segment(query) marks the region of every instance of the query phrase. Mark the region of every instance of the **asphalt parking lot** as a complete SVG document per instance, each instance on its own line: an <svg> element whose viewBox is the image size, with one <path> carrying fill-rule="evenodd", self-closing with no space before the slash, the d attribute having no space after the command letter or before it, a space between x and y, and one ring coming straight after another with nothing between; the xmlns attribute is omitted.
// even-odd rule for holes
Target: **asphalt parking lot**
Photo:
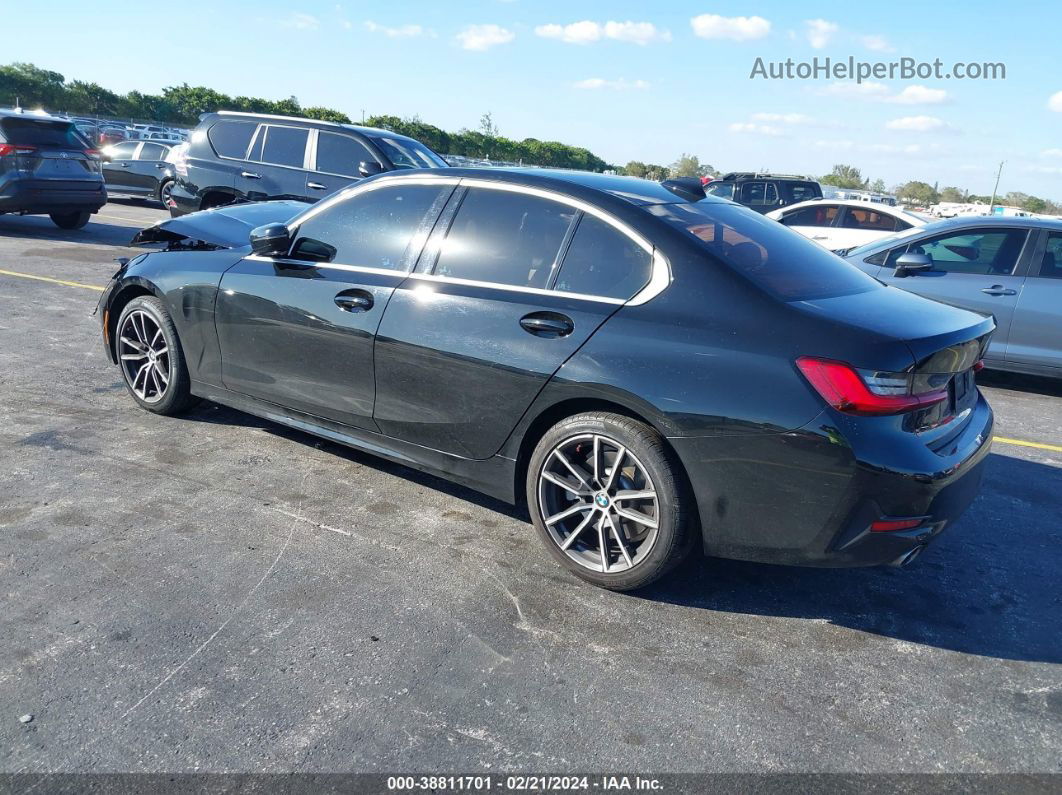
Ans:
<svg viewBox="0 0 1062 795"><path fill-rule="evenodd" d="M47 218L0 216L0 690L0 772L155 771L569 772L573 771L1062 772L1062 383L988 375L983 386L997 412L997 439L981 496L958 523L908 569L817 570L698 559L649 592L621 596L587 586L558 569L518 511L447 483L209 403L176 420L136 409L101 348L93 306L132 232L164 215L153 206L111 202L83 231L59 231Z"/></svg>

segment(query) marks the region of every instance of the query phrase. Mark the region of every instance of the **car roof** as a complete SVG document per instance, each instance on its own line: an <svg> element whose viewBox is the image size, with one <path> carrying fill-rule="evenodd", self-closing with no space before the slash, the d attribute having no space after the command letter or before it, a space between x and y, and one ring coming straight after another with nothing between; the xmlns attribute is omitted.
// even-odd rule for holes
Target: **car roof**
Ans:
<svg viewBox="0 0 1062 795"><path fill-rule="evenodd" d="M964 216L951 219L945 219L933 222L921 228L919 232L955 229L989 227L1046 228L1054 230L1062 230L1062 219L1054 218L1019 216L1010 217L1002 216Z"/></svg>
<svg viewBox="0 0 1062 795"><path fill-rule="evenodd" d="M384 129L358 125L341 123L304 117L279 115L275 114L262 114L238 111L218 111L214 113L204 114L201 118L201 122L215 116L249 120L270 120L305 123L310 125L343 129L359 133L371 137L378 137L383 136L418 143L422 143L415 139L405 135Z"/></svg>
<svg viewBox="0 0 1062 795"><path fill-rule="evenodd" d="M890 205L883 203L849 199L833 199L825 197L821 197L791 204L766 214L771 217L787 214L793 211L807 207L827 205L839 205L851 207L870 209L894 216L912 217L922 224L927 223L926 218L911 212L899 206Z"/></svg>
<svg viewBox="0 0 1062 795"><path fill-rule="evenodd" d="M661 183L635 177L613 175L594 172L559 169L515 167L475 168L450 167L449 168L405 170L398 172L386 172L382 177L406 176L413 178L434 174L438 176L488 180L552 190L575 196L597 193L604 193L638 206L687 202L686 198L670 190ZM728 200L708 196L700 201L725 204L733 204Z"/></svg>
<svg viewBox="0 0 1062 795"><path fill-rule="evenodd" d="M19 118L23 119L65 123L70 124L74 123L71 119L54 116L49 114L35 111L21 110L0 108L0 118Z"/></svg>

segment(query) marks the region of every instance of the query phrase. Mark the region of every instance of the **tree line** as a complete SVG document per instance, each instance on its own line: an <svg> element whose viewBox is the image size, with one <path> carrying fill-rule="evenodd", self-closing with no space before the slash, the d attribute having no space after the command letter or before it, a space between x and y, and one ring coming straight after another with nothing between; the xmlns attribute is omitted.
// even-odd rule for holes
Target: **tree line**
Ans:
<svg viewBox="0 0 1062 795"><path fill-rule="evenodd" d="M245 96L229 96L207 87L184 84L162 88L161 94L145 94L135 90L122 95L95 83L67 79L61 74L25 62L0 66L0 106L42 107L51 111L90 116L158 122L188 127L194 127L203 113L225 110L297 116L350 124L351 118L340 110L319 106L303 107L295 96L277 100ZM531 138L516 141L500 135L489 113L482 118L480 129L449 132L415 118L405 119L389 115L372 116L363 120L366 125L383 128L416 138L440 153L556 167L602 171L609 167L607 162L585 148Z"/></svg>

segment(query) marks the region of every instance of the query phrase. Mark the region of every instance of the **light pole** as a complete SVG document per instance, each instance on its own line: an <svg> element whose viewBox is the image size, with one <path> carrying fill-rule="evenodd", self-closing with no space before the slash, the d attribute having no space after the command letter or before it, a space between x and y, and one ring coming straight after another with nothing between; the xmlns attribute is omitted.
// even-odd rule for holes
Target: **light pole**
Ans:
<svg viewBox="0 0 1062 795"><path fill-rule="evenodd" d="M997 176L993 190L990 205L990 215L994 213L994 204L998 189L998 187L1002 169L1006 161L1001 161L997 172Z"/></svg>

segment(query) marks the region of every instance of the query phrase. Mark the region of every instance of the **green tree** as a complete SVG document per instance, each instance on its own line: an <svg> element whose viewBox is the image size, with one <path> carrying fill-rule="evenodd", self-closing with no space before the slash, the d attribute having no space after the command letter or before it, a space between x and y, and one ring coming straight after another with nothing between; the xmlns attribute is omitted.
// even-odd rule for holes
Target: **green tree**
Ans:
<svg viewBox="0 0 1062 795"><path fill-rule="evenodd" d="M631 160L627 163L623 170L625 175L643 178L645 178L647 171L647 167L645 163Z"/></svg>
<svg viewBox="0 0 1062 795"><path fill-rule="evenodd" d="M880 178L876 179L870 184L869 189L875 193L885 193L887 190L886 185L883 179Z"/></svg>
<svg viewBox="0 0 1062 795"><path fill-rule="evenodd" d="M670 176L675 177L695 177L714 176L719 173L711 166L707 164L701 164L697 156L683 153L672 165L670 169Z"/></svg>
<svg viewBox="0 0 1062 795"><path fill-rule="evenodd" d="M949 186L940 191L939 201L944 202L964 202L964 194L962 190L956 187L951 187Z"/></svg>
<svg viewBox="0 0 1062 795"><path fill-rule="evenodd" d="M865 187L865 181L859 169L851 165L839 164L833 167L832 172L819 178L819 183L841 188L854 189L859 189Z"/></svg>
<svg viewBox="0 0 1062 795"><path fill-rule="evenodd" d="M352 123L350 119L345 113L328 108L317 106L303 108L302 113L304 117L325 121L329 121L344 124Z"/></svg>
<svg viewBox="0 0 1062 795"><path fill-rule="evenodd" d="M911 181L902 185L897 188L897 195L903 199L923 207L927 207L940 201L939 195L932 186L927 183L920 181Z"/></svg>

